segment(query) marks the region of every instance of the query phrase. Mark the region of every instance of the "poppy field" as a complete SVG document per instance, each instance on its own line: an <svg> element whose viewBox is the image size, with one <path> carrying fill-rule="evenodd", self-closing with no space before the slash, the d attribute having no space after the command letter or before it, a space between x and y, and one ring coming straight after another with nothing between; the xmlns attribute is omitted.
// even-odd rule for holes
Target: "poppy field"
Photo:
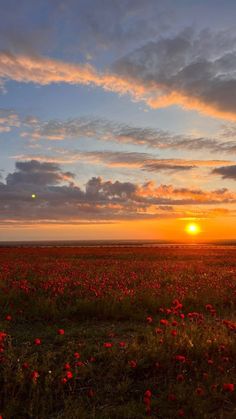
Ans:
<svg viewBox="0 0 236 419"><path fill-rule="evenodd" d="M236 250L232 247L189 246L163 247L131 247L96 247L0 248L0 419L60 419L86 418L107 419L125 418L140 419L145 417L164 419L180 418L215 419L236 418Z"/></svg>

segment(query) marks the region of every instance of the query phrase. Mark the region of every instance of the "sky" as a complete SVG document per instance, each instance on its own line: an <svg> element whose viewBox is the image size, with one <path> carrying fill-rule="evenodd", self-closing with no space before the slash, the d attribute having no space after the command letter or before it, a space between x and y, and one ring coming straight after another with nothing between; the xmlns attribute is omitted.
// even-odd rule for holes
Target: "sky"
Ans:
<svg viewBox="0 0 236 419"><path fill-rule="evenodd" d="M198 240L236 239L236 29L235 25L236 5L234 0L51 0L0 0L1 11L0 18L0 240L57 240L116 239L189 240L186 233L186 224L196 222L200 229Z"/></svg>

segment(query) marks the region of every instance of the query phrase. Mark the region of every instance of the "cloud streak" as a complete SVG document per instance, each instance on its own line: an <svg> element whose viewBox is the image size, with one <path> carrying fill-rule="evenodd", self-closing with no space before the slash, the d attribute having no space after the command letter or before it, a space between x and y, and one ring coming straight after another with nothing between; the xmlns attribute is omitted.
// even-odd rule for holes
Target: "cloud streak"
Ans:
<svg viewBox="0 0 236 419"><path fill-rule="evenodd" d="M131 144L155 149L164 150L172 149L177 150L195 151L200 150L208 150L215 153L234 153L236 150L236 131L235 124L227 125L223 125L219 133L218 138L199 137L188 135L177 135L165 130L137 127L108 120L99 118L83 117L65 120L56 120L42 121L32 118L24 118L22 127L21 136L35 140L39 140L60 141L68 139L73 139L94 138L99 141L108 142L114 142L122 144Z"/></svg>
<svg viewBox="0 0 236 419"><path fill-rule="evenodd" d="M148 153L135 152L101 151L91 151L83 152L75 150L69 151L65 149L51 149L54 155L53 157L38 154L32 155L23 154L21 155L12 156L12 158L18 159L31 160L33 159L39 162L65 163L69 164L81 161L89 162L95 164L101 164L110 167L122 167L130 169L139 169L150 172L169 171L177 172L180 171L184 171L204 167L212 167L224 165L231 167L233 165L233 161L223 160L206 160L172 159L168 159L158 158Z"/></svg>
<svg viewBox="0 0 236 419"><path fill-rule="evenodd" d="M224 179L231 179L236 180L236 165L230 165L229 167L225 166L216 168L211 172L214 174L219 175Z"/></svg>
<svg viewBox="0 0 236 419"><path fill-rule="evenodd" d="M13 80L23 83L35 83L41 85L46 85L54 83L64 83L76 85L92 85L121 94L129 94L134 100L145 101L151 108L161 108L173 105L178 105L186 109L193 109L212 116L236 121L236 77L235 68L236 60L235 39L226 32L221 32L214 34L205 30L196 35L192 30L185 30L175 36L150 42L115 62L112 67L104 71L99 71L94 67L88 64L76 64L41 56L13 54L6 51L0 53L0 77L3 85L6 80Z"/></svg>

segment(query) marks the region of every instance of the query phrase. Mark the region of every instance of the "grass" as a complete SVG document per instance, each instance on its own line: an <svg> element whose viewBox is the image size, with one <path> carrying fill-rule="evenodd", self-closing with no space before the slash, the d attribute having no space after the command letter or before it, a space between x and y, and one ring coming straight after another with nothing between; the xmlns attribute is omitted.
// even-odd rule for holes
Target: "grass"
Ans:
<svg viewBox="0 0 236 419"><path fill-rule="evenodd" d="M0 331L6 334L1 337L0 370L0 412L3 419L56 419L63 418L140 419L145 417L170 419L181 417L201 419L216 419L235 418L236 344L235 340L236 322L235 314L236 292L236 257L230 247L223 250L197 249L98 248L90 249L4 249L0 250Z"/></svg>

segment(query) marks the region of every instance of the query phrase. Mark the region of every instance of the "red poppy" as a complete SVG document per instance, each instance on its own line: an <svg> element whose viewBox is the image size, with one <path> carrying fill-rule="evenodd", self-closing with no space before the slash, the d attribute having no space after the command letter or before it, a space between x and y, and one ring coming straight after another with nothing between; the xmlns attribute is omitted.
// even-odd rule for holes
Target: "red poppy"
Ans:
<svg viewBox="0 0 236 419"><path fill-rule="evenodd" d="M229 392L233 392L235 388L234 384L232 383L224 383L223 386L223 390Z"/></svg>
<svg viewBox="0 0 236 419"><path fill-rule="evenodd" d="M110 348L114 345L113 344L109 342L106 342L102 345L106 348Z"/></svg>
<svg viewBox="0 0 236 419"><path fill-rule="evenodd" d="M67 379L72 379L73 377L73 375L71 371L67 371L66 374Z"/></svg>
<svg viewBox="0 0 236 419"><path fill-rule="evenodd" d="M149 324L153 322L153 318L151 316L147 316L146 319L147 323L149 323Z"/></svg>
<svg viewBox="0 0 236 419"><path fill-rule="evenodd" d="M197 387L195 392L196 392L197 395L202 396L204 393L204 391L202 387Z"/></svg>
<svg viewBox="0 0 236 419"><path fill-rule="evenodd" d="M129 362L129 366L132 368L136 368L137 366L137 362L134 360L130 360Z"/></svg>
<svg viewBox="0 0 236 419"><path fill-rule="evenodd" d="M38 371L34 370L33 372L32 370L31 377L34 382L36 382L39 377L39 375Z"/></svg>
<svg viewBox="0 0 236 419"><path fill-rule="evenodd" d="M175 358L175 360L183 363L186 362L186 357L182 355L176 355Z"/></svg>

